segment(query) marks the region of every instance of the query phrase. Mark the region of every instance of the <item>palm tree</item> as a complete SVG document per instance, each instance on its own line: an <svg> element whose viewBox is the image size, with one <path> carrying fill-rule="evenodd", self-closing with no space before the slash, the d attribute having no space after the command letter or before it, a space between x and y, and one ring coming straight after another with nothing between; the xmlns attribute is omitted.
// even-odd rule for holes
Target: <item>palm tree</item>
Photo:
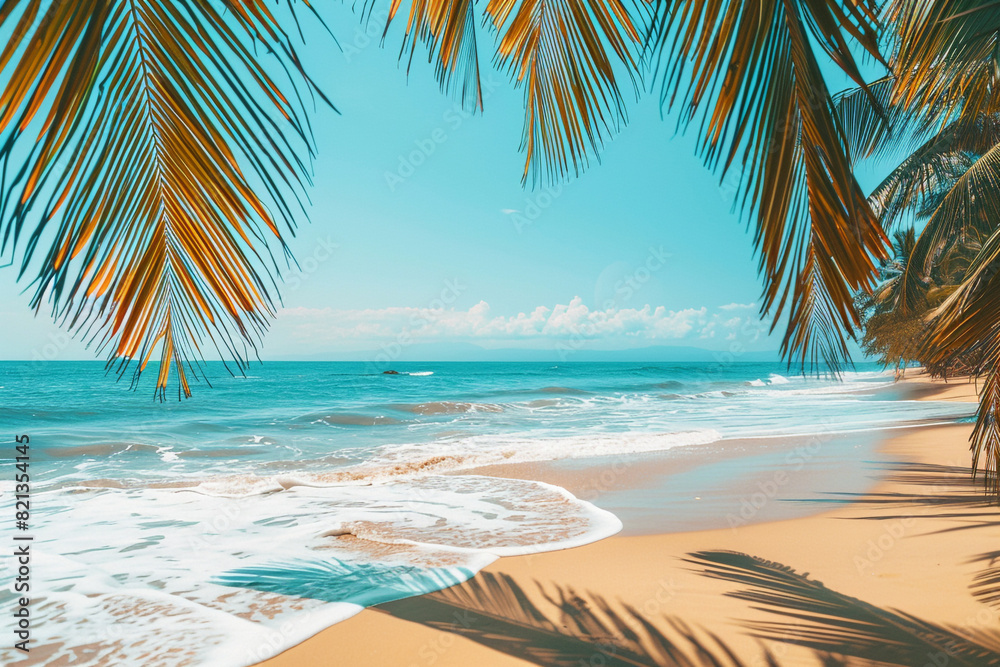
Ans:
<svg viewBox="0 0 1000 667"><path fill-rule="evenodd" d="M894 307L904 316L927 306L925 288L936 272L951 271L953 280L948 289L937 294L945 297L927 317L931 325L918 354L932 371L945 374L959 361L974 375L985 375L978 419L972 435L973 469L985 468L987 487L1000 498L1000 431L996 422L1000 409L1000 329L998 325L1000 301L996 271L1000 257L1000 99L995 92L1000 76L1000 5L963 0L955 2L919 2L893 0L883 13L892 56L889 63L892 74L879 83L881 108L874 107L861 92L846 95L843 107L850 115L853 140L871 154L896 149L909 137L918 145L871 195L870 202L885 230L914 219L924 224L900 278ZM889 118L889 131L882 129Z"/></svg>
<svg viewBox="0 0 1000 667"><path fill-rule="evenodd" d="M926 328L923 318L926 308L910 311L898 307L905 275L916 241L913 227L903 231L898 231L893 235L893 258L883 261L880 270L882 281L871 293L861 292L857 298L857 307L862 316L864 335L860 344L867 355L876 357L883 366L894 366L897 379L902 376L907 365L919 359L919 344L925 333ZM928 285L923 283L920 297L926 306Z"/></svg>

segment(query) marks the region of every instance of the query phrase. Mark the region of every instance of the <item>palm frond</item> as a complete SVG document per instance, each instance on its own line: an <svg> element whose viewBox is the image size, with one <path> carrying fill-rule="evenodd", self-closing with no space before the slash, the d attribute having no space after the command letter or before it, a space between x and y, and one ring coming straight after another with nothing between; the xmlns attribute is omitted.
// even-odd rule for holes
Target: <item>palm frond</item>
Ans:
<svg viewBox="0 0 1000 667"><path fill-rule="evenodd" d="M870 200L886 228L896 224L908 214L918 217L927 216L927 221L917 240L900 283L899 306L910 312L916 308L921 289L926 283L933 264L949 246L962 243L990 228L1000 211L1000 197L996 196L996 186L1000 181L1000 115L980 115L973 118L956 120L926 142L889 175L872 193Z"/></svg>
<svg viewBox="0 0 1000 667"><path fill-rule="evenodd" d="M895 147L901 129L907 125L909 119L905 109L893 104L894 99L895 77L890 74L864 86L859 86L839 93L833 96L833 101L837 114L845 133L846 141L855 162L884 152L891 147Z"/></svg>
<svg viewBox="0 0 1000 667"><path fill-rule="evenodd" d="M834 367L847 359L846 341L860 322L852 294L873 287L878 261L887 256L888 241L852 173L851 133L841 120L822 74L814 43L862 88L875 108L880 103L862 79L849 44L856 41L872 56L879 59L876 5L869 0L838 2L833 0L785 1L770 0L758 3L712 2L705 0L660 0L650 37L650 47L661 53L658 69L663 76L661 100L665 108L679 107L683 126L701 115L701 151L707 164L724 176L731 170L742 170L740 206L755 221L755 243L765 284L762 311L776 318L788 314L788 326L781 345L784 356L812 364L822 361ZM856 144L870 143L872 131L854 132Z"/></svg>
<svg viewBox="0 0 1000 667"><path fill-rule="evenodd" d="M636 88L635 77L639 69L639 32L634 22L645 13L640 2L630 6L621 0L490 0L485 8L485 22L498 32L497 66L506 71L517 86L524 89L526 111L521 149L525 153L524 182L556 181L581 172L593 154L597 156L605 140L628 119L618 79L627 75ZM475 25L476 11L473 0L411 0L400 56L407 58L409 72L419 44L427 48L428 61L434 63L436 76L443 90L459 93L466 108L482 109L483 105ZM391 0L384 37L399 12L401 0ZM376 0L365 3L367 16L372 12Z"/></svg>
<svg viewBox="0 0 1000 667"><path fill-rule="evenodd" d="M278 226L293 227L302 186L309 178L310 133L302 106L303 94L316 94L278 20L263 0L227 0L219 4L182 0L87 0L53 3L43 15L38 2L8 0L0 10L0 25L13 35L0 58L5 83L0 100L0 159L3 163L2 216L4 251L22 248L21 276L38 264L33 307L49 304L54 318L107 354L120 373L132 368L135 380L158 351L157 393L162 397L174 371L180 395L190 395L189 371L197 376L205 345L225 348L241 367L273 312L274 281L267 274L278 266L269 248L285 249ZM290 76L280 87L253 50L262 46Z"/></svg>
<svg viewBox="0 0 1000 667"><path fill-rule="evenodd" d="M419 44L423 44L428 53L428 62L435 62L435 74L443 91L457 92L465 107L482 110L483 103L476 33L476 12L473 0L411 0L410 9L399 57L407 57L409 72ZM392 0L383 33L383 39L396 17L401 4L400 0ZM367 3L369 12L375 3Z"/></svg>
<svg viewBox="0 0 1000 667"><path fill-rule="evenodd" d="M523 180L538 182L543 174L551 181L578 174L587 163L589 153L597 154L607 136L628 119L616 75L616 62L632 77L638 65L639 35L628 7L620 0L490 0L485 9L493 25L501 34L496 61L524 91L526 111L522 143L526 158Z"/></svg>
<svg viewBox="0 0 1000 667"><path fill-rule="evenodd" d="M970 438L973 456L972 469L974 477L982 470L986 490L1000 501L1000 390L1000 323L995 316L1000 310L1000 276L997 272L997 256L1000 252L1000 229L984 246L980 257L970 270L965 282L947 298L937 310L934 328L925 346L928 358L933 362L941 363L956 351L977 351L982 359L979 366L971 371L985 376L980 391L980 399L976 423ZM984 261L982 256L992 257L992 261Z"/></svg>
<svg viewBox="0 0 1000 667"><path fill-rule="evenodd" d="M891 65L897 77L896 102L916 111L932 120L950 121L956 113L969 117L1000 112L1000 102L995 93L995 82L1000 69L999 51L1000 45L1000 5L972 0L961 0L950 2L910 2L906 0L893 0L886 10L886 22L894 28L896 48Z"/></svg>

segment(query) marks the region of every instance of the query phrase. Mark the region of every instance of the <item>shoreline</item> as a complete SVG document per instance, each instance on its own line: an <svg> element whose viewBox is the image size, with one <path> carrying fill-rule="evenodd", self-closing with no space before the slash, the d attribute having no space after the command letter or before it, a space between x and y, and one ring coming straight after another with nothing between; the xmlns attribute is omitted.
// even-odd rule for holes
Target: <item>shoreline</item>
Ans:
<svg viewBox="0 0 1000 667"><path fill-rule="evenodd" d="M734 654L747 664L766 664L767 652L781 665L820 665L820 652L868 651L859 658L936 655L915 623L949 625L958 629L940 651L945 659L972 639L993 641L977 635L995 627L1000 609L984 603L990 597L970 584L992 566L985 553L999 532L1000 510L984 501L979 483L971 480L967 440L971 423L904 429L879 444L882 459L874 488L837 496L837 506L807 516L706 530L617 536L570 550L499 559L466 583L444 591L372 607L265 662L260 667L327 665L333 656L343 664L428 666L554 664L663 664L665 654ZM969 383L947 384L916 378L905 380L905 390L924 400L971 400L976 389ZM807 620L818 603L828 604L835 599L844 618L840 622ZM871 635L844 643L843 634L851 622L865 622ZM796 608L782 607L792 589L805 591ZM802 647L787 642L823 636L822 646ZM892 639L878 636L879 619L896 633Z"/></svg>

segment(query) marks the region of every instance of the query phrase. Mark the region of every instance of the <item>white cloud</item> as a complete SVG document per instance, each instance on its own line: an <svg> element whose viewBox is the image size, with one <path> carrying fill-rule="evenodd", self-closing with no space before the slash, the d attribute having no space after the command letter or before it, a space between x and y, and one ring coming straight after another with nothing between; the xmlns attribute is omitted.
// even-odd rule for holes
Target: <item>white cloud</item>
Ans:
<svg viewBox="0 0 1000 667"><path fill-rule="evenodd" d="M740 338L750 341L760 337L755 315L733 316L731 310L755 308L754 304L722 306L715 313L704 307L674 311L659 307L591 309L578 296L566 303L549 307L541 305L530 311L508 316L493 314L488 303L481 301L466 310L437 308L399 307L356 310L337 310L329 308L290 308L279 311L278 326L295 339L312 343L341 343L374 342L399 338L401 334L414 341L488 341L557 340L571 338L630 341L634 344L716 338L717 333L729 340Z"/></svg>

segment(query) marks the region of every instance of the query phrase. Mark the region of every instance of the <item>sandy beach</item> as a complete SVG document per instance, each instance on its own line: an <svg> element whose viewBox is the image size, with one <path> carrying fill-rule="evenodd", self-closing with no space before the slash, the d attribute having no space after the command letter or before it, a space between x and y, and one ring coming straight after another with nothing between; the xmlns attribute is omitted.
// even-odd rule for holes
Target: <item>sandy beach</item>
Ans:
<svg viewBox="0 0 1000 667"><path fill-rule="evenodd" d="M821 507L809 516L702 531L618 536L577 549L499 560L465 584L441 592L373 607L262 664L266 667L298 667L333 664L402 666L535 665L815 665L883 663L909 665L999 664L1000 571L994 563L1000 527L1000 511L985 500L980 486L970 478L969 423L891 430L879 446L882 459L870 467L875 486L865 493L837 495L831 487L831 509ZM920 399L975 401L975 387L967 383L945 384L918 378L906 381L905 390ZM753 504L769 502L763 491Z"/></svg>

